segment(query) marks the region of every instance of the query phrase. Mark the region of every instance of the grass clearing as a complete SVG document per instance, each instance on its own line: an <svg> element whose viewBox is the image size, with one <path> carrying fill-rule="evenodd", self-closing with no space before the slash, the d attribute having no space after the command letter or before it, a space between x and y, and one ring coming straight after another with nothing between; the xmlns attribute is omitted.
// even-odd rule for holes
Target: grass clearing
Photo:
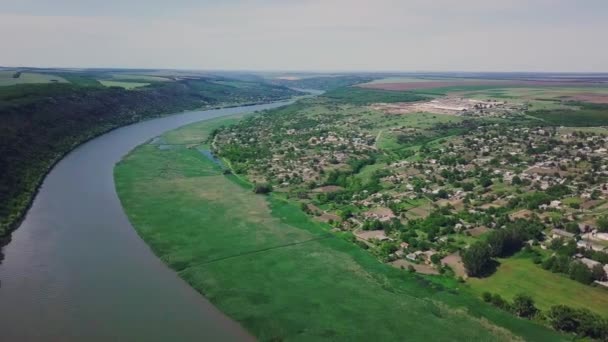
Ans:
<svg viewBox="0 0 608 342"><path fill-rule="evenodd" d="M213 128L236 119L228 118L191 125L165 135L164 139L176 145L173 149L162 150L153 144L141 145L115 167L116 187L126 212L137 231L158 256L221 310L239 322L261 340L435 340L439 341L458 340L492 341L525 339L532 340L559 340L561 336L537 324L519 319L491 307L468 294L460 294L454 279L434 277L433 281L381 263L367 252L329 232L329 227L309 219L298 207L275 196L267 197L253 194L246 184L240 184L221 174L220 168L196 151L185 147L188 142L204 141Z"/></svg>
<svg viewBox="0 0 608 342"><path fill-rule="evenodd" d="M514 296L520 293L524 293L533 297L538 307L543 310L548 310L551 306L561 304L573 307L586 308L608 318L608 291L600 288L596 288L585 285L570 279L565 276L547 271L536 265L528 258L515 256L507 259L499 259L500 265L496 273L487 278L471 278L467 280L473 292L480 296L485 291L499 294L508 300L512 300Z"/></svg>

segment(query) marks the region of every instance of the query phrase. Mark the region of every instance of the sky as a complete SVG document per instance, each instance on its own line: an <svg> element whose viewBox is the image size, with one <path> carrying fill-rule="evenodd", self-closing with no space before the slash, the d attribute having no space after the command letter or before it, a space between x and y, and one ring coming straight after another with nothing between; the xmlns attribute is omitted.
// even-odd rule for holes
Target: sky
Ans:
<svg viewBox="0 0 608 342"><path fill-rule="evenodd" d="M284 0L172 0L0 0L0 66L163 68L213 70L339 71L520 71L608 72L608 0L598 0Z"/></svg>

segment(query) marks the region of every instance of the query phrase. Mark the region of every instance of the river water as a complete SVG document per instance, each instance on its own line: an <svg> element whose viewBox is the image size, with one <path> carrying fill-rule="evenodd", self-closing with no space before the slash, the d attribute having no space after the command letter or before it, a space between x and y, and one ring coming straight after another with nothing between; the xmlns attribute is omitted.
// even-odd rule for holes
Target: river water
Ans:
<svg viewBox="0 0 608 342"><path fill-rule="evenodd" d="M5 258L0 266L0 341L68 341L72 340L101 341L115 340L128 341L189 341L214 340L231 341L252 339L247 332L220 312L202 296L196 292L160 261L138 236L126 217L116 193L113 178L113 167L121 158L136 146L166 131L197 121L233 114L273 108L290 103L282 102L272 104L183 113L142 122L117 129L81 145L57 164L45 179L24 221L12 235L12 240L4 249Z"/></svg>

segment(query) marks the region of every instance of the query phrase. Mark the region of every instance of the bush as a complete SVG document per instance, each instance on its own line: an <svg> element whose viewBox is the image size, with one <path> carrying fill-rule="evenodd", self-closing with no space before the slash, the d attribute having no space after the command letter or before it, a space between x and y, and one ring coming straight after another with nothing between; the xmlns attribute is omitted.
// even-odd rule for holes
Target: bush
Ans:
<svg viewBox="0 0 608 342"><path fill-rule="evenodd" d="M508 302L503 299L499 294L495 294L493 295L492 296L490 302L495 306L501 309L508 310L509 310L510 306Z"/></svg>
<svg viewBox="0 0 608 342"><path fill-rule="evenodd" d="M593 281L593 275L591 271L587 266L580 262L575 261L570 264L569 274L570 278L575 280L584 284L591 284Z"/></svg>
<svg viewBox="0 0 608 342"><path fill-rule="evenodd" d="M273 191L272 185L271 185L268 183L256 183L254 186L253 191L254 193L259 194L267 194Z"/></svg>
<svg viewBox="0 0 608 342"><path fill-rule="evenodd" d="M492 299L492 295L491 293L486 291L487 292L483 292L482 297L482 299L486 302L490 303Z"/></svg>

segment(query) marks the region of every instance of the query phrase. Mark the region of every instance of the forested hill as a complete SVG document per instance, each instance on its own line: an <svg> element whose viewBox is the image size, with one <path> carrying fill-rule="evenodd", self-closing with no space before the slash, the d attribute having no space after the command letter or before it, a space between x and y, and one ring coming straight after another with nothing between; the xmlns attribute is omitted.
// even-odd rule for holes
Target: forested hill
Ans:
<svg viewBox="0 0 608 342"><path fill-rule="evenodd" d="M222 81L205 79L189 79L181 81L156 83L134 90L128 90L116 87L85 86L67 83L55 84L24 84L0 87L0 236L9 232L16 224L27 208L39 184L50 167L66 153L79 144L103 132L143 119L173 112L199 108L242 104L270 102L295 96L297 92L282 86L251 82Z"/></svg>

